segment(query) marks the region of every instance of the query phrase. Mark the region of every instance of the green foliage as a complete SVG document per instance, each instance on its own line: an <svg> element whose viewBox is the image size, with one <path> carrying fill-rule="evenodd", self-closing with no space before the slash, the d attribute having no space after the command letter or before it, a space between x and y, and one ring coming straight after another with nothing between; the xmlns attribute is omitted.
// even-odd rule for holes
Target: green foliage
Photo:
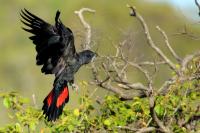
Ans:
<svg viewBox="0 0 200 133"><path fill-rule="evenodd" d="M55 122L47 122L44 118L41 109L36 108L31 106L28 100L22 97L18 94L14 92L8 93L0 93L0 95L3 99L3 104L9 111L9 116L13 121L12 123L4 127L0 128L0 132L13 132L17 133L24 132L39 132L43 133L47 132L51 132L55 133L60 132L116 132L122 132L121 127L126 126L130 126L133 128L141 128L150 126L154 126L157 124L152 119L149 108L149 99L136 97L130 101L124 101L120 100L117 96L111 95L106 96L102 101L101 104L96 105L96 104L92 102L91 94L87 93L83 95L80 99L80 103L77 108L71 109L65 107L63 113L59 119ZM200 130L200 122L195 120L195 124L193 127L189 126L192 121L196 116L200 116L200 93L199 88L200 80L195 79L193 80L184 82L184 83L179 82L179 81L171 86L170 91L167 95L163 96L156 96L155 111L159 119L166 123L171 123L170 129L176 133L186 133L191 131L195 132ZM81 83L82 87L86 89L89 85L85 82Z"/></svg>
<svg viewBox="0 0 200 133"><path fill-rule="evenodd" d="M97 119L100 119L103 123L103 125L104 127L109 129L109 130L113 129L117 126L124 126L129 123L131 123L136 119L136 115L134 111L132 108L131 103L123 102L125 101L120 101L119 98L118 98L114 96L107 96L105 99L105 101L101 107L101 111L102 113L100 117Z"/></svg>
<svg viewBox="0 0 200 133"><path fill-rule="evenodd" d="M9 125L5 127L0 129L0 132L6 131L7 132L15 132L19 133L23 131L27 128L27 130L33 131L35 130L37 125L38 125L39 121L42 117L42 111L35 108L29 106L31 105L26 106L24 105L29 103L28 99L22 97L18 94L15 92L11 92L9 93L1 93L0 96L3 97L3 105L7 108L12 110L13 111L12 114L9 114L9 117L14 120L17 119L17 122Z"/></svg>
<svg viewBox="0 0 200 133"><path fill-rule="evenodd" d="M28 130L31 132L38 131L38 130L42 132L48 131L55 132L70 132L77 131L81 132L94 130L98 130L102 131L105 130L114 132L118 132L120 126L125 126L133 124L141 127L145 127L149 125L153 125L156 124L152 122L149 110L149 104L147 98L140 98L136 97L131 101L127 102L125 101L121 101L118 97L114 96L109 96L105 97L104 102L99 107L99 109L95 109L91 100L88 95L83 96L80 101L81 101L79 108L71 109L65 108L63 114L60 119L55 122L47 122L43 117L41 110L31 107L30 106L26 99L23 98L16 93L10 92L12 93L2 93L3 101L4 106L14 111L14 113L10 116L13 120L17 121L5 127L0 129L0 132L22 132ZM199 80L185 82L180 87L179 84L173 86L172 91L168 95L164 96L158 96L156 99L156 105L155 110L159 118L166 121L170 119L184 120L185 123L189 122L192 116L196 115L200 115L198 109L199 105L200 93L199 91L195 91L196 86L200 84ZM187 129L184 127L180 127L174 120L172 128L174 132L187 132ZM45 126L38 128L42 122ZM182 92L186 92L187 90L187 94Z"/></svg>

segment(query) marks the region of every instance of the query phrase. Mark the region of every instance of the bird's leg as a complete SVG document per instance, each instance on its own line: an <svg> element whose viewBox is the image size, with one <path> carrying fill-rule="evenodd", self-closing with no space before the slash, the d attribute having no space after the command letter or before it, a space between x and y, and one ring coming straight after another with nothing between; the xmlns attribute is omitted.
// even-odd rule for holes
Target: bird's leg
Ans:
<svg viewBox="0 0 200 133"><path fill-rule="evenodd" d="M79 88L78 85L77 85L73 83L72 85L72 89L77 92L78 92Z"/></svg>
<svg viewBox="0 0 200 133"><path fill-rule="evenodd" d="M70 81L70 84L72 88L72 90L76 91L77 93L79 89L78 85L75 84L73 80L71 83Z"/></svg>

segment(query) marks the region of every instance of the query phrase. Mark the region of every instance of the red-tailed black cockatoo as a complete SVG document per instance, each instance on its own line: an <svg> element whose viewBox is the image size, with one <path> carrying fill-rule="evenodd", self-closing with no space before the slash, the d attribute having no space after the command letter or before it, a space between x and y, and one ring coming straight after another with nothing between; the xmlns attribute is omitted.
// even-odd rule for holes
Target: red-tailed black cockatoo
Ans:
<svg viewBox="0 0 200 133"><path fill-rule="evenodd" d="M64 105L68 102L69 96L68 85L74 85L74 75L79 69L82 65L90 63L96 54L89 50L85 50L80 52L76 52L74 41L74 37L72 31L67 27L63 24L59 18L60 13L58 10L55 17L55 25L51 25L35 15L25 9L21 11L22 23L26 25L29 28L23 28L24 30L33 34L33 36L29 37L31 41L32 40L37 52L36 61L36 65L42 65L41 72L45 74L55 74L55 79L53 84L53 88L46 98L45 98L43 102L44 104L42 108L45 115L48 121L55 121L62 113Z"/></svg>

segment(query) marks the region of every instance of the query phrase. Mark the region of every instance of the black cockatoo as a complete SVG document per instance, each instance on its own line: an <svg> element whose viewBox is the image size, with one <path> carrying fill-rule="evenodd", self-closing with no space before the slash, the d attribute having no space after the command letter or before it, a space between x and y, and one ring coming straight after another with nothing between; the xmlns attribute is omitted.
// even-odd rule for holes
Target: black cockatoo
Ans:
<svg viewBox="0 0 200 133"><path fill-rule="evenodd" d="M59 20L60 13L58 10L55 17L55 25L51 25L35 15L25 9L21 11L22 23L30 28L23 28L24 30L33 34L33 36L29 37L33 42L37 51L36 62L37 65L42 65L41 72L45 74L55 74L55 78L53 88L46 98L45 98L43 102L44 104L42 108L45 115L48 121L55 121L61 114L63 110L64 105L68 102L69 98L68 84L73 85L74 83L74 75L79 69L82 65L90 63L93 58L94 58L96 54L89 50L85 50L78 53L76 51L74 43L74 37L72 32L69 28L64 26L60 19Z"/></svg>

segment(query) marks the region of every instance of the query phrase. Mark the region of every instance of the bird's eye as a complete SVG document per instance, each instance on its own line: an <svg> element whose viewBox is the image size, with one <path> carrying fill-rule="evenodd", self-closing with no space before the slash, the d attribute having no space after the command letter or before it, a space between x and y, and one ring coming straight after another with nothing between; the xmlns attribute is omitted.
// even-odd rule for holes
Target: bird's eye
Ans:
<svg viewBox="0 0 200 133"><path fill-rule="evenodd" d="M88 59L89 58L92 57L88 54L86 55Z"/></svg>

